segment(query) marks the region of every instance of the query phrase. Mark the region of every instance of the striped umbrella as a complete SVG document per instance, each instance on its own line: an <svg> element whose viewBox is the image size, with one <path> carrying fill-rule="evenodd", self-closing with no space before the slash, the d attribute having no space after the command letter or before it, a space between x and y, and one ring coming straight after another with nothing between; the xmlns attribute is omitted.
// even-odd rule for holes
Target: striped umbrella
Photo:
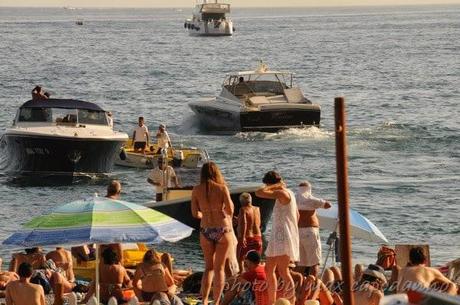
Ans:
<svg viewBox="0 0 460 305"><path fill-rule="evenodd" d="M59 207L49 214L37 217L26 223L21 231L13 234L2 243L6 245L11 245L25 247L60 245L72 245L88 243L96 243L96 288L96 298L99 302L99 276L98 259L99 243L150 242L156 243L163 241L175 242L191 235L193 229L164 214L146 207L123 201L94 196L88 199L75 201Z"/></svg>
<svg viewBox="0 0 460 305"><path fill-rule="evenodd" d="M55 245L72 245L88 243L149 242L155 243L163 241L175 242L189 236L193 229L164 214L146 207L123 201L94 196L85 200L80 200L69 203L57 208L49 214L37 217L25 224L22 230L12 235L2 243L6 245L12 245L24 247Z"/></svg>

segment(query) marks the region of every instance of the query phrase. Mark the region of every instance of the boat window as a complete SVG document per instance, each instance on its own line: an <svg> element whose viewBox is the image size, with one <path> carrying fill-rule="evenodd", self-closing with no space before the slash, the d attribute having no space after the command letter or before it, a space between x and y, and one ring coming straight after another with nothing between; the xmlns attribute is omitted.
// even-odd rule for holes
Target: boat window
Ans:
<svg viewBox="0 0 460 305"><path fill-rule="evenodd" d="M19 112L18 122L51 122L51 109L47 108L21 108Z"/></svg>
<svg viewBox="0 0 460 305"><path fill-rule="evenodd" d="M81 124L89 124L104 125L108 125L107 116L106 118L106 113L102 111L98 111L88 110L79 109L78 112L78 122Z"/></svg>
<svg viewBox="0 0 460 305"><path fill-rule="evenodd" d="M216 21L225 19L225 14L219 13L203 13L202 15L202 19L205 21Z"/></svg>
<svg viewBox="0 0 460 305"><path fill-rule="evenodd" d="M64 123L75 124L77 123L77 114L76 109L75 109L74 109L52 108L52 121L58 124Z"/></svg>

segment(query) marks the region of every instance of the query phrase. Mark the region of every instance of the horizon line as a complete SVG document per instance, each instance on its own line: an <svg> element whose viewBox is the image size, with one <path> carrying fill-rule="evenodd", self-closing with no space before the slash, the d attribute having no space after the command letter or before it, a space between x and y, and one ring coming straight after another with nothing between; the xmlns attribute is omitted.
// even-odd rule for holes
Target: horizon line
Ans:
<svg viewBox="0 0 460 305"><path fill-rule="evenodd" d="M402 7L425 6L437 6L456 5L459 7L460 3L440 3L398 4L360 4L326 5L301 5L303 6L296 5L292 5L258 6L248 6L232 5L233 8L330 8L337 7L335 8L344 7ZM0 7L9 8L59 8L86 9L90 8L91 9L148 9L154 8L171 9L187 9L191 6L68 6L64 5L31 6L30 5L18 6L6 5L4 6L0 4Z"/></svg>

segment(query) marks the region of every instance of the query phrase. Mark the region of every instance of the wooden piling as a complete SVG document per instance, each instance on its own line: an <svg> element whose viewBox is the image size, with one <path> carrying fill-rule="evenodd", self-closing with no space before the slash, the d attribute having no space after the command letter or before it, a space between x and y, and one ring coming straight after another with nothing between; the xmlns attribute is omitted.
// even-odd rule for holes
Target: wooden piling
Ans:
<svg viewBox="0 0 460 305"><path fill-rule="evenodd" d="M340 249L342 273L344 283L343 292L343 301L344 305L354 305L354 301L352 292L353 282L352 273L351 236L350 231L349 208L348 174L347 167L347 153L346 130L345 99L342 97L337 97L335 100L335 123L336 145L337 186L340 240Z"/></svg>

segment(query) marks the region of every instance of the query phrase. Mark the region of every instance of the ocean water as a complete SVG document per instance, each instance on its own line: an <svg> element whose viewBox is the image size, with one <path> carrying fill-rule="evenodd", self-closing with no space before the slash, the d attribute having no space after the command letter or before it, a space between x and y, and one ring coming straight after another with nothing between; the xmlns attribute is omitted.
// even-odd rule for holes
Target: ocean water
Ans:
<svg viewBox="0 0 460 305"><path fill-rule="evenodd" d="M334 97L345 96L347 104L348 124L350 202L352 207L373 221L392 243L427 243L431 245L432 262L440 264L459 257L460 231L459 223L460 141L459 119L460 111L460 6L414 6L408 7L292 8L235 9L232 14L236 30L234 37L212 38L191 37L184 31L183 22L192 9L122 9L0 8L0 127L2 131L10 126L18 106L29 98L34 85L41 84L56 97L76 98L95 102L114 113L116 129L132 133L138 116L143 115L151 130L155 130L159 123L166 123L174 143L204 147L220 166L230 186L259 182L266 171L274 169L280 172L290 187L294 188L300 180L308 179L312 182L314 195L336 202L336 190L333 103ZM261 133L240 133L233 135L214 135L200 129L186 103L219 93L225 73L255 68L261 58L272 68L294 71L305 95L322 106L322 125L320 129L288 130L273 134ZM83 182L72 185L36 186L12 182L3 172L0 177L0 240L4 239L32 217L49 211L55 206L105 190L106 180ZM140 203L153 199L154 191L146 181L147 171L116 167L113 176L123 181L123 199ZM197 240L194 236L182 242L157 246L174 254L179 265L200 268L203 262ZM353 255L355 262L374 262L379 245L354 238ZM1 247L0 256L8 260L10 249ZM85 21L83 26L75 25L77 18Z"/></svg>

